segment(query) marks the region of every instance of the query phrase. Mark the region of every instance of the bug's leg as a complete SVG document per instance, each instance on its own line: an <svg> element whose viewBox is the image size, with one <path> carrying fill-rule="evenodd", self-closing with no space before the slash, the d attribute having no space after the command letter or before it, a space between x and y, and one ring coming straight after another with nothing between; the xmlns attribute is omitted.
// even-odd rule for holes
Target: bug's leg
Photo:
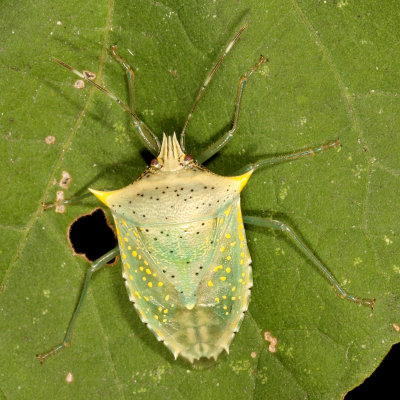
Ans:
<svg viewBox="0 0 400 400"><path fill-rule="evenodd" d="M352 302L368 306L373 308L375 301L374 299L359 298L347 293L340 285L336 279L303 242L293 230L291 227L280 221L266 218L247 216L243 216L243 220L245 224L260 226L266 228L270 228L284 232L289 238L293 240L306 256L320 271L323 275L331 284L340 298L348 300Z"/></svg>
<svg viewBox="0 0 400 400"><path fill-rule="evenodd" d="M111 52L114 57L122 66L125 69L128 82L129 96L130 113L131 121L135 129L139 127L138 126L133 115L135 115L135 101L134 78L134 72L126 60L120 56L117 52L117 46L113 45L111 48ZM142 128L137 130L143 142L150 151L153 149L159 152L160 148L160 144L156 136L150 129L147 125L143 123Z"/></svg>
<svg viewBox="0 0 400 400"><path fill-rule="evenodd" d="M58 200L52 203L42 203L43 209L45 210L62 205L72 204L77 203L91 196L93 196L91 192L89 192L79 196L78 196L63 200Z"/></svg>
<svg viewBox="0 0 400 400"><path fill-rule="evenodd" d="M108 252L93 263L89 269L86 274L86 278L83 286L79 300L74 312L71 320L68 327L66 334L62 343L45 353L36 356L42 364L48 357L55 355L64 348L70 345L72 337L72 332L74 327L81 308L85 299L89 284L93 273L99 270L119 254L119 248L117 247L112 250Z"/></svg>
<svg viewBox="0 0 400 400"><path fill-rule="evenodd" d="M214 143L210 146L197 157L197 161L201 164L210 158L219 151L232 139L236 132L238 128L239 117L241 108L241 102L245 87L249 79L253 74L260 66L268 61L267 59L261 56L257 64L252 67L245 75L243 75L239 81L236 99L235 111L231 129L228 131L220 138Z"/></svg>
<svg viewBox="0 0 400 400"><path fill-rule="evenodd" d="M203 93L215 74L224 59L238 39L242 33L247 27L246 23L238 32L229 44L222 55L218 60L204 82L199 91L197 95L193 105L189 113L186 121L182 130L180 140L180 144L183 151L185 151L185 136L188 125L192 117L194 111L203 94Z"/></svg>
<svg viewBox="0 0 400 400"><path fill-rule="evenodd" d="M118 104L127 112L130 114L132 123L139 133L149 151L156 156L158 155L161 147L158 140L147 125L133 112L132 112L130 108L119 99L112 93L108 90L97 84L91 79L91 74L87 71L80 72L74 68L60 60L53 58L55 62L67 69L99 90L105 94ZM152 138L155 138L154 143L147 141L147 137L143 131L151 132Z"/></svg>
<svg viewBox="0 0 400 400"><path fill-rule="evenodd" d="M249 164L239 170L234 172L232 176L241 175L250 171L254 171L262 167L283 162L288 161L314 156L318 153L323 152L330 149L336 148L340 148L341 146L339 139L324 144L311 148L306 149L298 152L286 154L280 156L269 158L262 159L254 163Z"/></svg>

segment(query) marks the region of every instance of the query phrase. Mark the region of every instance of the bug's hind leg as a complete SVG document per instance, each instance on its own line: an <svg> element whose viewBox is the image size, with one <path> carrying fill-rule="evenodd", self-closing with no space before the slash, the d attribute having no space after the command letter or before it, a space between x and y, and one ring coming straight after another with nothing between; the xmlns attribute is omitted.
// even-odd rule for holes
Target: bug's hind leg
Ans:
<svg viewBox="0 0 400 400"><path fill-rule="evenodd" d="M371 299L359 298L347 293L340 285L336 279L303 242L293 230L291 227L280 221L266 218L247 216L243 216L243 220L245 224L260 226L266 228L270 228L284 232L290 239L292 239L299 248L306 256L319 270L322 274L331 284L340 298L348 300L352 302L368 306L373 308L375 300Z"/></svg>
<svg viewBox="0 0 400 400"><path fill-rule="evenodd" d="M158 155L161 147L157 137L146 124L142 123L140 127L137 120L132 116L136 115L135 113L135 100L134 77L134 72L126 60L120 56L117 52L117 46L113 45L111 48L111 52L114 57L121 65L125 69L128 82L129 96L130 116L131 122L135 129L137 129L142 140L148 149L154 154Z"/></svg>
<svg viewBox="0 0 400 400"><path fill-rule="evenodd" d="M293 153L285 154L280 156L269 158L262 159L254 163L249 164L237 171L232 174L234 176L241 175L248 172L253 171L253 172L258 169L269 165L276 164L287 161L291 161L304 158L313 156L318 153L323 152L330 149L336 148L340 148L341 146L339 139L317 146Z"/></svg>
<svg viewBox="0 0 400 400"><path fill-rule="evenodd" d="M261 56L257 64L247 71L247 73L241 77L239 81L236 99L235 111L231 129L228 131L220 138L214 143L210 146L197 157L197 161L201 164L210 158L224 147L233 137L237 131L241 106L241 103L245 87L249 79L258 68L263 64L267 62L267 59Z"/></svg>
<svg viewBox="0 0 400 400"><path fill-rule="evenodd" d="M99 270L119 254L119 248L115 247L114 249L108 252L93 263L89 269L86 274L86 278L83 286L79 300L70 322L65 336L63 342L45 353L36 356L42 364L48 357L55 355L63 349L71 344L72 334L73 329L82 306L85 299L88 288L93 274Z"/></svg>

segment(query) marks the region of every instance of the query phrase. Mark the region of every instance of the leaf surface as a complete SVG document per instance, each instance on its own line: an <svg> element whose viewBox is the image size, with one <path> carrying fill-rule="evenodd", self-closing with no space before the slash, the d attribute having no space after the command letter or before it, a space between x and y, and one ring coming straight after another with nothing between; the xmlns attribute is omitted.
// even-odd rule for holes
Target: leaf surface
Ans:
<svg viewBox="0 0 400 400"><path fill-rule="evenodd" d="M1 5L0 98L1 157L0 238L2 328L0 332L2 397L10 399L132 399L338 399L369 376L400 336L392 324L400 324L399 299L399 233L397 211L399 204L399 83L398 32L400 9L397 1L354 3L346 0L334 2L289 1L205 2L93 1L79 2L8 2ZM251 227L246 232L253 261L254 283L250 308L229 352L214 362L189 363L173 357L140 321L126 294L119 264L101 271L94 278L76 328L72 346L41 366L34 356L61 342L77 301L88 262L72 254L65 232L74 219L99 205L94 197L79 205L68 206L65 215L42 210L41 202L54 202L63 170L73 177L65 196L84 194L86 188L120 188L138 177L152 157L132 133L127 114L107 97L89 86L81 91L72 87L77 78L51 61L52 56L97 75L96 80L127 103L128 93L124 72L108 53L114 43L136 72L136 112L159 136L180 131L200 86L229 41L246 21L249 25L206 90L188 129L187 149L195 156L230 128L239 78L263 55L271 61L252 77L245 90L238 135L206 165L218 174L229 174L263 157L291 152L340 138L343 148L255 172L242 195L243 214L277 218L290 224L351 294L377 299L374 311L339 299L313 265L283 235ZM263 334L268 331L279 340L274 354ZM49 136L55 136L54 144L45 143ZM74 380L70 383L65 379L70 372Z"/></svg>

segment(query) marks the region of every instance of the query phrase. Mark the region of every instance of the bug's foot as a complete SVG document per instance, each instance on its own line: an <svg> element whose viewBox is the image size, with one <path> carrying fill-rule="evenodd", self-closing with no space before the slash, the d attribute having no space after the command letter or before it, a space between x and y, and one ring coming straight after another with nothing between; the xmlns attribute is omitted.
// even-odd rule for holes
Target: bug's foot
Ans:
<svg viewBox="0 0 400 400"><path fill-rule="evenodd" d="M38 358L40 363L43 364L43 362L44 362L46 358L46 354L43 355L39 354L35 356L37 357L35 358Z"/></svg>
<svg viewBox="0 0 400 400"><path fill-rule="evenodd" d="M47 352L42 354L38 354L37 353L36 358L38 358L40 363L43 364L43 363L47 358L56 354L61 350L66 347L69 346L70 342L66 342L68 343L63 343L59 345Z"/></svg>
<svg viewBox="0 0 400 400"><path fill-rule="evenodd" d="M56 203L46 203L42 202L43 211L44 209L45 211L56 206Z"/></svg>

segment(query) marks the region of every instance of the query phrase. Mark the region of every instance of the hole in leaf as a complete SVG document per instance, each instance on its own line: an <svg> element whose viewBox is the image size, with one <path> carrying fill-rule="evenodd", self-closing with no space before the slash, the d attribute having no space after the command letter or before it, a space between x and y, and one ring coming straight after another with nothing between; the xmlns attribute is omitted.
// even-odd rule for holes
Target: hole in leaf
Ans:
<svg viewBox="0 0 400 400"><path fill-rule="evenodd" d="M83 255L86 259L92 262L114 248L118 244L113 230L109 224L105 213L100 207L88 214L82 215L71 224L68 233L69 241L75 253L79 255ZM108 264L114 264L115 258L107 263Z"/></svg>

